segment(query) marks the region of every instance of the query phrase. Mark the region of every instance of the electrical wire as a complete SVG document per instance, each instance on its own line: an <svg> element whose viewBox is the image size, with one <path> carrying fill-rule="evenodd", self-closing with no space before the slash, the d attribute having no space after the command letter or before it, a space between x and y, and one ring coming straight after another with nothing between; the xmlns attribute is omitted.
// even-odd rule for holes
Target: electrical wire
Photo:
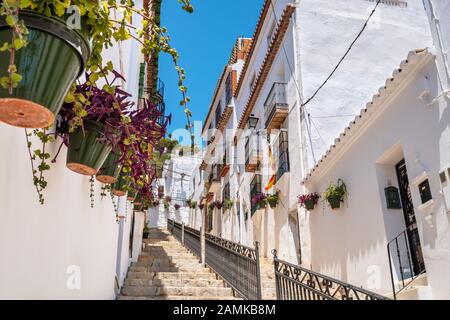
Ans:
<svg viewBox="0 0 450 320"><path fill-rule="evenodd" d="M369 16L366 20L362 28L350 45L349 47L343 56L330 74L325 80L318 88L311 97L306 100L302 105L302 106L306 106L309 102L315 98L315 97L325 85L331 78L343 62L350 52L354 45L361 36L367 27L368 23L373 15L375 14L377 8L381 2L381 0L378 0L375 6Z"/></svg>

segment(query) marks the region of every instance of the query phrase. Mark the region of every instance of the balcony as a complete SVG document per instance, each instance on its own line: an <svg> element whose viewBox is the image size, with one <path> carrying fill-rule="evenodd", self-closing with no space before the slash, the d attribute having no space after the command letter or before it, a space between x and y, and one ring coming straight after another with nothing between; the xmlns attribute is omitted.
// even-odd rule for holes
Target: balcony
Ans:
<svg viewBox="0 0 450 320"><path fill-rule="evenodd" d="M222 167L221 165L213 165L211 169L211 172L208 179L209 186L208 191L214 193L218 193L216 192L220 191L221 183L221 178L220 174Z"/></svg>
<svg viewBox="0 0 450 320"><path fill-rule="evenodd" d="M233 112L233 107L231 106L226 106L220 116L216 121L216 130L223 131L225 128Z"/></svg>
<svg viewBox="0 0 450 320"><path fill-rule="evenodd" d="M226 150L222 161L222 165L221 174L220 172L221 177L225 177L229 172L230 170L230 166L227 160L227 153Z"/></svg>
<svg viewBox="0 0 450 320"><path fill-rule="evenodd" d="M257 134L247 137L247 140L245 146L245 160L246 158L245 167L247 172L255 172L257 169L259 165L262 160L262 154L260 146L260 136L258 132Z"/></svg>
<svg viewBox="0 0 450 320"><path fill-rule="evenodd" d="M288 105L286 97L286 83L274 83L266 100L264 104L265 114L265 127L269 132L273 129L279 129L284 121L288 115L289 111Z"/></svg>

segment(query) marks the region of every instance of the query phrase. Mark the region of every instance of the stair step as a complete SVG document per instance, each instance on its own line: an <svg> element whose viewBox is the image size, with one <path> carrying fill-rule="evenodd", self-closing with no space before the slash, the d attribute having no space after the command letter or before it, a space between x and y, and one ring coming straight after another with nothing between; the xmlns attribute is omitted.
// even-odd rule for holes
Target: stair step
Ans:
<svg viewBox="0 0 450 320"><path fill-rule="evenodd" d="M116 298L119 300L243 300L238 298L230 296L176 296L126 296L120 295Z"/></svg>
<svg viewBox="0 0 450 320"><path fill-rule="evenodd" d="M193 278L195 279L126 279L124 284L131 286L141 286L174 287L224 287L223 281L219 280L211 279L199 279Z"/></svg>
<svg viewBox="0 0 450 320"><path fill-rule="evenodd" d="M207 272L191 272L187 273L183 272L129 272L127 276L128 279L181 279L179 280L186 279L216 279L216 277L213 273Z"/></svg>
<svg viewBox="0 0 450 320"><path fill-rule="evenodd" d="M233 294L231 288L219 287L170 287L148 286L131 286L125 285L122 289L122 295L129 296L228 296Z"/></svg>

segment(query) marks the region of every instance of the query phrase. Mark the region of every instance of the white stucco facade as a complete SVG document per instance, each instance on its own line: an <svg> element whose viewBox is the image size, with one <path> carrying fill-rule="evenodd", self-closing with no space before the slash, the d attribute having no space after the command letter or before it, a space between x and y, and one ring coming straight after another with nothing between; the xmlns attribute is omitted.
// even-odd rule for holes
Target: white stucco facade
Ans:
<svg viewBox="0 0 450 320"><path fill-rule="evenodd" d="M51 163L51 170L44 173L48 184L44 192L45 204L40 206L33 181L24 130L0 123L0 146L5 152L0 162L4 184L1 188L0 202L2 206L0 213L3 222L0 227L0 258L3 262L0 267L0 299L114 299L119 288L123 284L132 256L136 260L141 248L143 221L139 215L132 219L133 208L125 197L121 198L113 197L118 209L117 215L123 218L116 222L116 213L109 194L101 198L101 184L96 181L94 188L94 208L91 208L89 177L77 174L66 168L66 156L67 148L63 145L55 164ZM104 53L105 61L112 60L118 71L127 79L124 89L136 98L138 92L139 62L143 60L138 44L130 42L122 45L116 44ZM47 144L47 151L52 155L48 162L55 156L62 142L59 138L55 143ZM132 221L136 222L134 233L135 237L132 255L130 252L130 234ZM41 143L32 137L32 149L38 148Z"/></svg>

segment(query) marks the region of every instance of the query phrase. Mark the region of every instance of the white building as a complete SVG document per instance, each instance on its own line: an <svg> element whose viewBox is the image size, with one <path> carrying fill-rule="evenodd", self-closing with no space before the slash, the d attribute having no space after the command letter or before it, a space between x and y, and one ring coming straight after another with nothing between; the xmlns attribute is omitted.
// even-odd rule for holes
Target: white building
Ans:
<svg viewBox="0 0 450 320"><path fill-rule="evenodd" d="M192 193L191 182L195 168L198 167L201 161L200 155L179 156L177 150L174 151L171 159L165 163L162 175L157 184L158 194L163 195L159 201L159 205L149 209L148 216L148 226L151 228L156 228L167 227L167 218L174 219L181 223L190 224L190 213L191 209L187 206L186 201L190 198ZM171 200L168 209L164 205L164 198L168 196ZM181 206L176 210L175 205Z"/></svg>
<svg viewBox="0 0 450 320"><path fill-rule="evenodd" d="M333 70L365 23L375 4L373 1L360 0L344 1L300 1L293 4L286 0L264 2L248 54L237 66L238 80L231 103L233 115L224 127L227 139L214 139L205 149L203 181L209 182L210 172L213 178L202 195L210 195L208 200L223 200L228 193L235 204L232 210L215 210L212 219L208 218L212 233L251 246L258 240L261 244L262 255L270 260L272 249L278 249L279 257L294 262L301 262L302 256L308 254L308 243L300 242L299 225L307 223L297 205L297 196L303 192L301 182L307 171L320 157L350 119L360 112L361 107L384 81L386 76L411 49L427 47L432 44L425 10L421 1L382 1L369 24L335 74L315 97L305 107L301 107ZM258 210L251 202L252 196L263 191L272 175L276 175L277 182L268 193L280 192L280 201L275 209ZM215 100L221 97L221 85L226 86L224 73L215 92L205 124L205 129L209 129L218 104ZM222 162L223 149L227 150L227 164L231 167L223 177L217 169ZM275 168L270 165L269 145L274 156Z"/></svg>

